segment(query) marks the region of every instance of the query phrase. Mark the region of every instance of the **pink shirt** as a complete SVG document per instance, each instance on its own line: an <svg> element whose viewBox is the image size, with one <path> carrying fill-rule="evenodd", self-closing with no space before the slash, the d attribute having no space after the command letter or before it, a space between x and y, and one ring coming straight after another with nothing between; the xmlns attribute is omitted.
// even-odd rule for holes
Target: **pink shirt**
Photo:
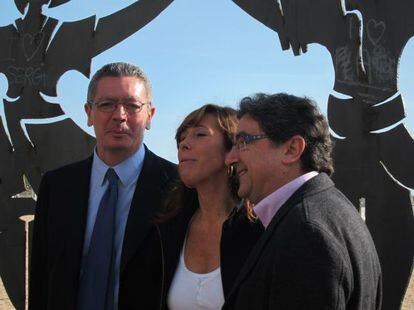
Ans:
<svg viewBox="0 0 414 310"><path fill-rule="evenodd" d="M272 219L283 204L306 182L317 175L319 173L315 171L311 171L298 177L295 179L284 185L260 201L257 205L254 206L254 211L266 229Z"/></svg>

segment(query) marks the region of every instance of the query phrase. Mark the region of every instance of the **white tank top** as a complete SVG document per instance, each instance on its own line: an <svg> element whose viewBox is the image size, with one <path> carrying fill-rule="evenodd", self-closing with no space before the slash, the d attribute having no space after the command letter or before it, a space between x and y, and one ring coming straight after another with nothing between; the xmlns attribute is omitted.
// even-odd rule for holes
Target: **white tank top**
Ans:
<svg viewBox="0 0 414 310"><path fill-rule="evenodd" d="M199 309L208 310L217 310L221 309L224 303L224 296L221 277L220 267L206 274L200 274L190 271L185 265L184 257L185 241L181 252L178 266L173 279L169 292L167 302L169 310L195 310Z"/></svg>

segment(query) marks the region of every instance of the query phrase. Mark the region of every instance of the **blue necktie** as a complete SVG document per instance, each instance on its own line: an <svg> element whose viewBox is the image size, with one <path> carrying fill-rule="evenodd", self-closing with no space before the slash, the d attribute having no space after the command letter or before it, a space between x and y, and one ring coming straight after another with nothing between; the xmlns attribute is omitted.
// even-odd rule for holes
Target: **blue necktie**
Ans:
<svg viewBox="0 0 414 310"><path fill-rule="evenodd" d="M83 265L83 271L81 275L78 300L78 310L112 310L114 307L114 271L115 259L114 246L115 222L115 213L118 196L118 177L114 169L109 168L106 173L105 177L109 184L107 189L102 198L97 215L90 243L88 252Z"/></svg>

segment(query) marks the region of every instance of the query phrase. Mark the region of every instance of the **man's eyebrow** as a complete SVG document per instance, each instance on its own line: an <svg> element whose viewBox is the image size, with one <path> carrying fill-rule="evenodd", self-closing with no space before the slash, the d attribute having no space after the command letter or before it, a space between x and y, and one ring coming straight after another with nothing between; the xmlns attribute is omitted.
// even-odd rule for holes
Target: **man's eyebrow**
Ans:
<svg viewBox="0 0 414 310"><path fill-rule="evenodd" d="M111 101L115 101L113 102L122 101L129 101L133 100L136 101L141 102L138 97L134 96L129 96L125 98L120 98L112 97L109 95L98 98L99 101L104 101L102 100Z"/></svg>
<svg viewBox="0 0 414 310"><path fill-rule="evenodd" d="M129 96L125 99L128 100L132 100L141 102L141 101L138 96Z"/></svg>
<svg viewBox="0 0 414 310"><path fill-rule="evenodd" d="M117 99L109 96L105 96L101 97L99 97L94 101L117 101Z"/></svg>

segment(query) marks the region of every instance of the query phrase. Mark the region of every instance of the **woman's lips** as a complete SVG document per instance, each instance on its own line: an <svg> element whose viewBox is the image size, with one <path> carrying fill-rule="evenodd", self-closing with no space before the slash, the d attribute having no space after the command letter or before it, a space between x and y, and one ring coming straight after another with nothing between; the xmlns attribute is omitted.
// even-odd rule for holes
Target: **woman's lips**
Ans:
<svg viewBox="0 0 414 310"><path fill-rule="evenodd" d="M179 165L186 165L191 164L195 162L195 160L191 159L185 159L187 160L183 160L179 161Z"/></svg>
<svg viewBox="0 0 414 310"><path fill-rule="evenodd" d="M179 159L179 163L192 162L197 161L195 159L191 158L182 158L184 159Z"/></svg>

